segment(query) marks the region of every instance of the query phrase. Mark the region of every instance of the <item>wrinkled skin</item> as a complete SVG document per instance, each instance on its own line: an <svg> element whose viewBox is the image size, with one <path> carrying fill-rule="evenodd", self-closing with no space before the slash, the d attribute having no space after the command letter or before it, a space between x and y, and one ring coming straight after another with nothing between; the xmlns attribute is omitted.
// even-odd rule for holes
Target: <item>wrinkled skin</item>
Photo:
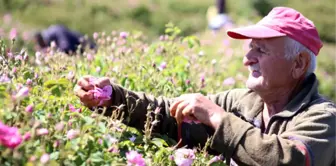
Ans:
<svg viewBox="0 0 336 166"><path fill-rule="evenodd" d="M177 121L178 124L181 124L183 119L186 117L193 120L197 120L205 124L214 128L215 128L219 125L221 116L224 111L223 109L211 101L201 94L187 94L180 97L171 105L170 110L171 115L175 117Z"/></svg>

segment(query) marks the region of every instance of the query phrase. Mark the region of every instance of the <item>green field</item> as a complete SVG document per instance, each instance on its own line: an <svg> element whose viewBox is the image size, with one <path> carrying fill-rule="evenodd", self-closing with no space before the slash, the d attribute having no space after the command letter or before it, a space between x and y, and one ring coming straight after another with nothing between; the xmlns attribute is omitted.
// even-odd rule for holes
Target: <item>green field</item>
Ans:
<svg viewBox="0 0 336 166"><path fill-rule="evenodd" d="M5 125L16 127L23 140L14 150L0 144L0 165L125 165L129 160L126 153L135 150L141 153L147 165L176 165L176 161L171 157L176 157L176 142L164 135L152 134L151 125L156 116L148 116L144 132L126 126L118 121L115 112L112 117L105 117L84 107L74 94L73 89L78 79L85 75L107 76L115 83L135 91L142 91L157 96L175 97L185 93L196 93L211 94L234 88L243 88L249 72L242 64L242 60L248 49L248 40L240 41L229 39L224 30L216 32L210 31L207 26L208 9L215 1L191 0L112 0L72 0L2 0L0 4L0 13L8 15L0 21L0 35L3 40L0 45L0 121ZM46 53L35 53L30 35L37 30L56 23L62 23L91 37L94 32L98 32L99 36L96 40L98 47L97 53L87 50L82 54L68 56L59 52L52 48ZM318 62L316 74L320 81L320 93L332 101L336 101L335 88L335 43L333 43L334 34L325 36L325 28L330 28L329 23L322 23L317 26L323 34L325 44L317 58ZM247 2L243 0L231 1L229 3L230 15L238 26L249 25L260 19L263 10L267 9L267 2L277 3L278 1L253 0ZM192 156L193 165L203 165L216 155L208 154L205 148L198 148ZM335 20L329 5L335 2L327 1L325 12L330 16L330 20ZM18 33L14 44L7 38L14 30ZM317 10L321 2L314 1L307 9L313 8ZM303 6L287 1L282 1L295 6L303 10ZM120 31L129 33L127 38L120 37ZM226 165L222 162L216 161L213 165ZM148 113L154 110L148 107ZM28 93L22 93L25 89Z"/></svg>

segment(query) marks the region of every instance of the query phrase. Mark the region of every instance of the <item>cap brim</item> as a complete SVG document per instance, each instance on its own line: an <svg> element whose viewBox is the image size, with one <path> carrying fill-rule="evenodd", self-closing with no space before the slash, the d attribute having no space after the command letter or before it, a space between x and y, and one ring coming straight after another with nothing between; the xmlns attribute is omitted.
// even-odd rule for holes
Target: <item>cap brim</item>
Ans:
<svg viewBox="0 0 336 166"><path fill-rule="evenodd" d="M227 31L228 36L235 39L254 39L269 38L286 36L286 34L282 33L267 27L259 25L254 25L250 26L239 28L232 29Z"/></svg>

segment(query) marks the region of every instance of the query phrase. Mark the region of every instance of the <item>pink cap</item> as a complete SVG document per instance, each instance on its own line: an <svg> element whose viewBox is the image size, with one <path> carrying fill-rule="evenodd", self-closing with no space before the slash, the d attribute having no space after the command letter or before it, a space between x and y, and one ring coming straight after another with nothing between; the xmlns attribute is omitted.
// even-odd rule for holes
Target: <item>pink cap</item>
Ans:
<svg viewBox="0 0 336 166"><path fill-rule="evenodd" d="M297 41L308 48L310 50L317 56L323 45L317 30L312 21L303 16L302 14L295 10L290 8L284 7L276 7L271 10L267 16L266 16L255 25L239 28L228 30L227 34L231 37L237 39L248 39L255 38L253 39L269 38L276 37L287 36Z"/></svg>

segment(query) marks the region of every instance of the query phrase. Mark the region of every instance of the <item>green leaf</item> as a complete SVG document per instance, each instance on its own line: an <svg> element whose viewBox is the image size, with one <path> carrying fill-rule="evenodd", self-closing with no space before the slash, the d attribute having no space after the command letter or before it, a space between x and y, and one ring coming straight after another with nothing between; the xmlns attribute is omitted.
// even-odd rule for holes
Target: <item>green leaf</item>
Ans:
<svg viewBox="0 0 336 166"><path fill-rule="evenodd" d="M119 147L123 147L121 148L126 147L128 148L134 146L134 143L129 140L124 140L126 141L122 141L119 143Z"/></svg>
<svg viewBox="0 0 336 166"><path fill-rule="evenodd" d="M226 164L222 161L219 161L215 162L209 165L212 166L226 166Z"/></svg>
<svg viewBox="0 0 336 166"><path fill-rule="evenodd" d="M28 70L24 71L23 76L23 77L25 80L29 78L33 78L34 76L34 72Z"/></svg>
<svg viewBox="0 0 336 166"><path fill-rule="evenodd" d="M40 143L40 140L36 140L33 144L34 147L39 147Z"/></svg>
<svg viewBox="0 0 336 166"><path fill-rule="evenodd" d="M61 91L59 87L58 86L54 86L50 89L52 94L53 95L59 97L61 97L62 92Z"/></svg>
<svg viewBox="0 0 336 166"><path fill-rule="evenodd" d="M88 150L94 150L95 148L94 144L95 145L96 144L92 141L94 140L90 140L87 142L87 146Z"/></svg>
<svg viewBox="0 0 336 166"><path fill-rule="evenodd" d="M85 116L84 119L86 125L90 125L94 123L95 120L92 118L88 116Z"/></svg>
<svg viewBox="0 0 336 166"><path fill-rule="evenodd" d="M160 148L161 147L165 147L163 146L167 147L169 145L162 139L158 138L154 138L151 140L151 144L152 143L158 147Z"/></svg>
<svg viewBox="0 0 336 166"><path fill-rule="evenodd" d="M92 129L94 129L98 126L91 124L93 125L83 125L81 130L84 131L88 131Z"/></svg>
<svg viewBox="0 0 336 166"><path fill-rule="evenodd" d="M132 127L128 127L127 130L129 132L135 135L141 135L141 134L138 129Z"/></svg>
<svg viewBox="0 0 336 166"><path fill-rule="evenodd" d="M123 86L127 85L126 84L126 80L127 82L128 77L124 77L123 79L122 77L121 84Z"/></svg>
<svg viewBox="0 0 336 166"><path fill-rule="evenodd" d="M103 157L103 153L101 152L98 152L91 154L90 157L91 162L97 163L102 162L104 161Z"/></svg>
<svg viewBox="0 0 336 166"><path fill-rule="evenodd" d="M160 161L165 160L166 156L167 158L169 154L168 151L164 148L159 148L161 149L157 151L154 156L154 162L157 163L162 162Z"/></svg>
<svg viewBox="0 0 336 166"><path fill-rule="evenodd" d="M182 39L184 40L181 41L186 42L187 42L190 49L191 48L192 48L197 45L198 46L200 46L200 42L197 37L193 36L188 36Z"/></svg>
<svg viewBox="0 0 336 166"><path fill-rule="evenodd" d="M55 160L57 160L59 157L59 151L57 151L50 154L50 159Z"/></svg>
<svg viewBox="0 0 336 166"><path fill-rule="evenodd" d="M4 85L0 85L0 98L4 98L5 97L7 93L6 92L6 87Z"/></svg>
<svg viewBox="0 0 336 166"><path fill-rule="evenodd" d="M98 125L101 132L104 133L107 131L106 126L106 124L101 122L100 121Z"/></svg>
<svg viewBox="0 0 336 166"><path fill-rule="evenodd" d="M70 84L69 80L62 78L58 80L51 80L47 81L44 83L44 87L45 87L49 89L55 86L58 86L63 89L70 85Z"/></svg>
<svg viewBox="0 0 336 166"><path fill-rule="evenodd" d="M84 163L84 158L82 156L84 155L77 155L74 161L76 164L77 165L82 165L80 164Z"/></svg>

